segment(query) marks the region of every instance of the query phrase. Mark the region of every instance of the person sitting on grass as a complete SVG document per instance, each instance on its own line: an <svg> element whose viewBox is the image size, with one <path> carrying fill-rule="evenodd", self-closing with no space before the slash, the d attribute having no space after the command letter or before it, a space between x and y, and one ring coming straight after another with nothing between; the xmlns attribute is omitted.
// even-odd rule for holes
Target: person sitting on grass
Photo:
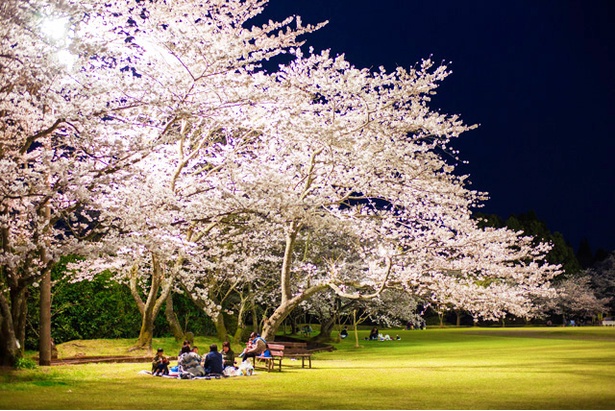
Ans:
<svg viewBox="0 0 615 411"><path fill-rule="evenodd" d="M246 348L242 352L239 356L243 361L247 361L247 359L251 357L254 358L262 354L267 348L267 342L255 332L250 333L250 339Z"/></svg>
<svg viewBox="0 0 615 411"><path fill-rule="evenodd" d="M345 325L340 334L340 338L343 339L344 339L348 337L348 329Z"/></svg>
<svg viewBox="0 0 615 411"><path fill-rule="evenodd" d="M164 354L164 350L158 347L156 355L153 359L152 364L152 375L157 376L168 375L169 373L168 366L169 362L168 358Z"/></svg>
<svg viewBox="0 0 615 411"><path fill-rule="evenodd" d="M226 341L225 341L222 346L222 352L221 352L223 359L223 364L225 368L228 367L234 367L235 365L235 355L233 350L231 349L230 342Z"/></svg>
<svg viewBox="0 0 615 411"><path fill-rule="evenodd" d="M378 340L378 333L379 335L378 329L379 328L375 327L371 330L369 337L369 340Z"/></svg>
<svg viewBox="0 0 615 411"><path fill-rule="evenodd" d="M190 341L186 340L183 343L183 345L179 353L178 354L178 358L182 356L184 354L191 352Z"/></svg>
<svg viewBox="0 0 615 411"><path fill-rule="evenodd" d="M222 375L224 367L223 366L223 358L221 353L219 352L216 344L211 344L209 353L205 357L204 364L204 368L207 375L211 374L218 375Z"/></svg>
<svg viewBox="0 0 615 411"><path fill-rule="evenodd" d="M190 374L193 376L203 376L205 373L204 369L201 365L202 359L198 352L198 347L194 346L191 352L183 355L181 357L179 360L180 372L180 377L184 378L184 374Z"/></svg>

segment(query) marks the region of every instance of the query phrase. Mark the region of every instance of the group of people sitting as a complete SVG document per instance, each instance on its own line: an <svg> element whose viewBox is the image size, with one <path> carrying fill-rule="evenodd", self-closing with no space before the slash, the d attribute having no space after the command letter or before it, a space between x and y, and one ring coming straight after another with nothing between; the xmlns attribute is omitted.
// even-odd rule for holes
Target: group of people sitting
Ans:
<svg viewBox="0 0 615 411"><path fill-rule="evenodd" d="M218 351L217 344L211 344L209 352L203 357L199 354L199 350L197 346L190 346L190 341L184 341L182 348L178 355L178 366L170 368L180 378L209 377L219 378L223 376L236 375L239 367L236 367L235 355L229 342L225 341L222 345L222 352ZM252 332L246 348L237 356L242 359L244 369L253 367L248 361L249 358L254 358L258 356L271 356L266 341L255 332ZM157 376L170 375L169 363L169 359L165 356L163 348L159 348L152 362L152 375Z"/></svg>
<svg viewBox="0 0 615 411"><path fill-rule="evenodd" d="M377 327L373 327L370 333L369 337L365 337L365 340L371 340L388 341L393 340L388 334L384 335L380 333L379 332ZM345 325L340 333L340 339L344 339L348 337L348 329ZM396 335L395 340L401 340L401 337L398 335Z"/></svg>
<svg viewBox="0 0 615 411"><path fill-rule="evenodd" d="M189 341L184 341L183 346L178 355L178 363L176 371L181 379L183 374L188 374L193 377L208 376L213 376L218 377L222 376L226 365L233 365L234 361L234 355L230 347L230 342L224 342L222 348L222 352L218 351L217 344L210 344L209 351L203 358L199 353L199 348L196 346L191 347ZM159 348L152 362L152 376L158 376L169 375L169 359L165 356L163 348Z"/></svg>
<svg viewBox="0 0 615 411"><path fill-rule="evenodd" d="M381 332L380 334L377 327L374 327L370 332L370 333L369 337L364 338L367 340L389 341L393 340L390 336L389 334L383 335ZM395 340L399 340L402 338L398 335L396 335Z"/></svg>

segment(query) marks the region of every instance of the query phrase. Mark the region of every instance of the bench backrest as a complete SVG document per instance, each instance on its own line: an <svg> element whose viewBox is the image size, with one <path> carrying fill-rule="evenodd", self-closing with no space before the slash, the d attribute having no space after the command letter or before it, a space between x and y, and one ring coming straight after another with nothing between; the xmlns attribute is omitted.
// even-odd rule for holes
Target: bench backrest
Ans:
<svg viewBox="0 0 615 411"><path fill-rule="evenodd" d="M307 347L307 343L305 342L287 342L283 341L281 342L277 342L277 344L279 344L283 345L287 348L297 348L306 349Z"/></svg>
<svg viewBox="0 0 615 411"><path fill-rule="evenodd" d="M268 343L268 346L272 356L283 356L284 354L285 346L281 344L273 343Z"/></svg>

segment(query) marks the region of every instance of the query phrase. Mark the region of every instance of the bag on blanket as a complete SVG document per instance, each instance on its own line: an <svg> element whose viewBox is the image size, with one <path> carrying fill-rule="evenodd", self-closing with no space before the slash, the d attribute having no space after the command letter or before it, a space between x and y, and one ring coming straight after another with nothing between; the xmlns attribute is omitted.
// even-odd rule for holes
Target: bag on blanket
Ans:
<svg viewBox="0 0 615 411"><path fill-rule="evenodd" d="M248 376L249 376L253 375L254 371L254 367L252 365L249 361L244 361L238 366L239 375Z"/></svg>
<svg viewBox="0 0 615 411"><path fill-rule="evenodd" d="M229 377L233 376L237 376L241 375L239 369L233 366L228 366L224 368L223 373L225 376Z"/></svg>

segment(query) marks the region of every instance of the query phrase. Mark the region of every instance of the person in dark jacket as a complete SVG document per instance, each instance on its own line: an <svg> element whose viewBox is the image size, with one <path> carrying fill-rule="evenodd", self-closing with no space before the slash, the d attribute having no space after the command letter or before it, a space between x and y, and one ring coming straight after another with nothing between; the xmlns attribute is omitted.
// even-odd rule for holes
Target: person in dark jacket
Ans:
<svg viewBox="0 0 615 411"><path fill-rule="evenodd" d="M210 345L210 349L209 353L205 356L204 365L205 372L208 374L222 374L224 366L223 365L223 358L221 353L219 352L216 344Z"/></svg>
<svg viewBox="0 0 615 411"><path fill-rule="evenodd" d="M375 327L371 330L369 337L369 340L378 340L378 333L379 335L378 329L379 328Z"/></svg>
<svg viewBox="0 0 615 411"><path fill-rule="evenodd" d="M168 358L164 354L163 348L159 348L152 362L152 375L156 376L167 375L169 374L168 366L169 362Z"/></svg>
<svg viewBox="0 0 615 411"><path fill-rule="evenodd" d="M232 366L233 368L235 365L235 355L230 345L230 342L226 341L225 341L222 346L222 352L221 352L223 359L223 363L224 367Z"/></svg>

